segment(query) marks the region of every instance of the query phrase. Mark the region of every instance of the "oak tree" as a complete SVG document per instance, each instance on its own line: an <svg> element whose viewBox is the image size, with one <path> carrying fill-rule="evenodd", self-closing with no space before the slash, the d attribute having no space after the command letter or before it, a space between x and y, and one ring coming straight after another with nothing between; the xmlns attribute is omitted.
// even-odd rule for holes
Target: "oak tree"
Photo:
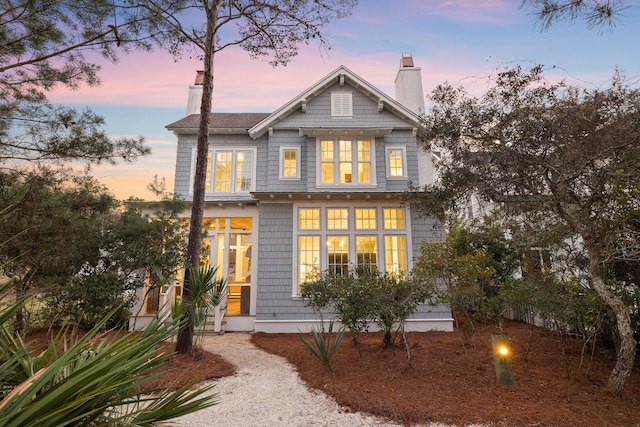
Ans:
<svg viewBox="0 0 640 427"><path fill-rule="evenodd" d="M431 215L454 211L467 202L470 193L492 204L515 220L528 221L544 230L545 223L560 223L578 237L578 242L586 257L591 286L615 315L619 343L616 362L607 384L611 393L620 393L633 368L636 352L636 343L627 300L620 295L626 290L606 273L611 261L636 256L640 247L637 230L640 207L640 195L637 190L640 174L640 90L626 85L623 74L615 73L609 88L592 90L546 82L541 66L528 70L517 67L500 72L489 90L481 97L469 96L464 89L445 84L436 87L431 96L433 105L424 118L426 148L441 150L442 158L437 167L438 179L436 183L411 194L411 205Z"/></svg>

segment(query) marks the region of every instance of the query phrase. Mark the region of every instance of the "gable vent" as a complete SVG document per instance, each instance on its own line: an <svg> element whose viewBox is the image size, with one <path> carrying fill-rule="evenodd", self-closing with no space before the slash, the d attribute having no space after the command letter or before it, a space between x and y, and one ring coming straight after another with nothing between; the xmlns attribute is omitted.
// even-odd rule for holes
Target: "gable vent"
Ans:
<svg viewBox="0 0 640 427"><path fill-rule="evenodd" d="M353 117L352 96L352 92L331 92L331 117Z"/></svg>

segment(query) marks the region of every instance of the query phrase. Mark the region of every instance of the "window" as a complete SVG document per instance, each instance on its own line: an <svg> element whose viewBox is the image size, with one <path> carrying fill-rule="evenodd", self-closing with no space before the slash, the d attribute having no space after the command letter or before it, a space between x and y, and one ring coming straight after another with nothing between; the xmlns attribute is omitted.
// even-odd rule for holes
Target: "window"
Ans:
<svg viewBox="0 0 640 427"><path fill-rule="evenodd" d="M356 246L357 264L358 266L377 267L377 236L356 236Z"/></svg>
<svg viewBox="0 0 640 427"><path fill-rule="evenodd" d="M405 230L405 212L403 208L359 207L306 207L302 206L297 209L298 230L294 239L297 245L297 280L294 286L294 294L298 294L298 286L318 272L327 271L335 273L345 272L349 267L358 266L374 267L392 273L405 274L407 270L407 238ZM379 224L378 217L383 220Z"/></svg>
<svg viewBox="0 0 640 427"><path fill-rule="evenodd" d="M300 179L300 147L280 147L280 170L279 179Z"/></svg>
<svg viewBox="0 0 640 427"><path fill-rule="evenodd" d="M377 227L376 215L377 209L373 208L355 208L355 218L356 220L355 225L356 229L361 230L375 230Z"/></svg>
<svg viewBox="0 0 640 427"><path fill-rule="evenodd" d="M344 230L348 229L348 209L343 208L341 209L327 209L327 229L332 230Z"/></svg>
<svg viewBox="0 0 640 427"><path fill-rule="evenodd" d="M384 230L405 229L404 209L383 209L384 225Z"/></svg>
<svg viewBox="0 0 640 427"><path fill-rule="evenodd" d="M299 271L299 278L298 283L304 283L304 281L308 279L314 274L318 272L320 267L320 236L299 236L298 241Z"/></svg>
<svg viewBox="0 0 640 427"><path fill-rule="evenodd" d="M209 151L207 158L207 168L205 189L206 193L247 193L254 190L255 184L255 149L220 148ZM194 148L192 158L192 169L193 173L191 178L190 189L192 189L195 175L196 153Z"/></svg>
<svg viewBox="0 0 640 427"><path fill-rule="evenodd" d="M386 151L387 179L406 179L407 175L406 174L405 166L406 162L406 156L404 148L387 148Z"/></svg>
<svg viewBox="0 0 640 427"><path fill-rule="evenodd" d="M350 118L353 116L352 99L352 92L331 92L331 114L332 118Z"/></svg>
<svg viewBox="0 0 640 427"><path fill-rule="evenodd" d="M385 258L386 272L393 273L404 275L407 271L406 237L402 235L400 236L385 236Z"/></svg>
<svg viewBox="0 0 640 427"><path fill-rule="evenodd" d="M252 274L253 267L252 248L254 242L252 233L253 227L253 217L221 217L217 218L205 218L204 221L207 226L202 228L207 234L203 237L202 248L202 261L218 267L217 278L225 278L227 282L227 302L226 315L230 316L241 315L249 315L251 310Z"/></svg>
<svg viewBox="0 0 640 427"><path fill-rule="evenodd" d="M299 230L320 230L320 208L306 208L299 210Z"/></svg>
<svg viewBox="0 0 640 427"><path fill-rule="evenodd" d="M327 268L331 273L340 274L348 272L349 262L349 236L327 236Z"/></svg>
<svg viewBox="0 0 640 427"><path fill-rule="evenodd" d="M370 140L344 140L321 140L319 157L320 161L319 169L320 173L319 181L321 185L347 185L351 186L360 185L369 185L373 184L372 177L372 157L373 145Z"/></svg>

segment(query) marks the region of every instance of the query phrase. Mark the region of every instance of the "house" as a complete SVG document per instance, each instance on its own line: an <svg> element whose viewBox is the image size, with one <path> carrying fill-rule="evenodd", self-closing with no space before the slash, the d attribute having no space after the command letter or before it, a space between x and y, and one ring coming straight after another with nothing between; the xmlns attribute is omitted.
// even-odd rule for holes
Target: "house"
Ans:
<svg viewBox="0 0 640 427"><path fill-rule="evenodd" d="M204 243L211 265L219 266L221 274L228 279L228 295L224 312L224 330L232 331L297 332L310 329L319 319L299 296L299 285L311 271L342 268L352 264L372 265L390 272L408 272L424 239L442 240L444 231L435 220L421 217L403 205L398 196L410 182L425 184L433 179L431 157L417 146L421 123L417 114L425 109L420 68L414 66L412 57L403 55L396 79L396 100L390 97L344 66L339 67L271 113L212 113L204 217ZM187 116L167 126L177 137L175 192L190 201L192 194L202 77L200 73L189 89ZM452 317L448 306L420 306L406 327L410 330L452 330ZM182 290L179 284L161 295L160 301L170 300ZM143 302L139 321L154 313L146 310ZM157 301L150 305L156 309L163 304Z"/></svg>

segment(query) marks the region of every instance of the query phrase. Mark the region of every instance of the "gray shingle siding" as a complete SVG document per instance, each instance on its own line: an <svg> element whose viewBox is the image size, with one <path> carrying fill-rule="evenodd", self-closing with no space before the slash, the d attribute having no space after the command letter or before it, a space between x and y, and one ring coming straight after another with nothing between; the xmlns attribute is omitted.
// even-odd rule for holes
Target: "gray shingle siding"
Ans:
<svg viewBox="0 0 640 427"><path fill-rule="evenodd" d="M191 168L193 152L197 145L197 135L189 134L180 134L178 138L176 162L175 187L175 193L180 195L188 200L191 200ZM264 186L265 179L260 174L260 172L266 170L267 154L267 137L264 136L256 140L250 139L248 135L223 135L211 134L209 140L210 149L215 146L226 147L257 148L256 159L256 190L260 185ZM218 197L207 195L204 200L218 200ZM251 197L247 195L243 195L239 198L244 199ZM231 198L237 198L237 196L231 196Z"/></svg>
<svg viewBox="0 0 640 427"><path fill-rule="evenodd" d="M292 261L293 251L293 205L288 203L263 203L259 207L260 212L258 266L256 320L310 320L315 318L313 312L304 306L303 302L292 298L292 290L294 265Z"/></svg>
<svg viewBox="0 0 640 427"><path fill-rule="evenodd" d="M414 211L409 211L411 226L411 242L410 242L413 260L420 256L420 248L424 241L435 242L444 240L445 234L442 224L433 218L427 218ZM423 305L418 307L412 318L417 319L431 319L442 318L443 315L450 316L450 309L444 305L433 306Z"/></svg>
<svg viewBox="0 0 640 427"><path fill-rule="evenodd" d="M308 102L306 112L298 110L279 121L275 128L294 128L303 127L326 128L344 128L373 127L381 128L390 127L408 127L407 123L396 115L384 109L378 113L378 104L355 88L347 84L343 86L335 84ZM331 91L352 92L353 118L331 118Z"/></svg>

